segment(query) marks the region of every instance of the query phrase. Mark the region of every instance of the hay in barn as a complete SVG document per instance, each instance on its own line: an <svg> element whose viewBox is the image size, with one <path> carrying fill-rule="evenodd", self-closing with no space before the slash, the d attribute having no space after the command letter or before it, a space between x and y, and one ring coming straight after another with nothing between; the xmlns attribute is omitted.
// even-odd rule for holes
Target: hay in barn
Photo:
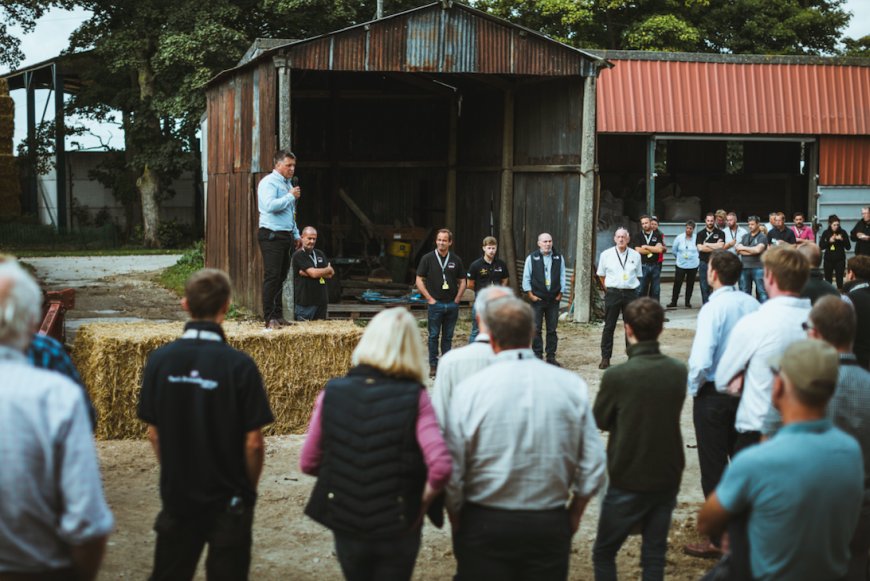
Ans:
<svg viewBox="0 0 870 581"><path fill-rule="evenodd" d="M245 352L255 360L262 375L276 421L264 430L268 434L300 434L306 430L315 398L328 379L345 374L350 367L351 354L362 334L362 329L347 321L325 321L299 324L275 331L265 331L260 323L225 323L224 328L229 344ZM147 356L155 349L177 338L182 333L183 323L103 323L83 325L77 333L73 353L74 360L91 396L98 415L97 437L101 439L129 439L145 437L145 426L136 416L142 373Z"/></svg>

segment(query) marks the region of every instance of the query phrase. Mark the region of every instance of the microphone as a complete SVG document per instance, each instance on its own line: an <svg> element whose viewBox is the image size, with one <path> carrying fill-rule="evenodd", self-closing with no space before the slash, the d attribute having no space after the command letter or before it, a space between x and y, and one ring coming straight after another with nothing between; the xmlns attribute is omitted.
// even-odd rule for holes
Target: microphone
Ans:
<svg viewBox="0 0 870 581"><path fill-rule="evenodd" d="M291 184L294 188L298 186L299 182L299 180L297 176L293 176L291 179Z"/></svg>

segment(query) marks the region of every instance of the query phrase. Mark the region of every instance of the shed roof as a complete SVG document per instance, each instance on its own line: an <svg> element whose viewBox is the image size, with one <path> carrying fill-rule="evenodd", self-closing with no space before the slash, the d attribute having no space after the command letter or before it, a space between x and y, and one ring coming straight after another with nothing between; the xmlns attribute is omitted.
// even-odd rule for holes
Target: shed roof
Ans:
<svg viewBox="0 0 870 581"><path fill-rule="evenodd" d="M312 38L291 42L262 52L249 61L215 76L206 87L211 87L230 77L237 71L278 55L289 57L292 69L344 71L372 71L450 73L471 73L540 76L594 76L599 68L610 65L604 58L559 42L540 33L451 0L442 0L437 2Z"/></svg>
<svg viewBox="0 0 870 581"><path fill-rule="evenodd" d="M626 53L601 52L617 65L599 80L597 130L603 133L713 134L738 135L865 135L870 133L870 59L849 59L814 57L779 57L736 55L703 55L672 53Z"/></svg>

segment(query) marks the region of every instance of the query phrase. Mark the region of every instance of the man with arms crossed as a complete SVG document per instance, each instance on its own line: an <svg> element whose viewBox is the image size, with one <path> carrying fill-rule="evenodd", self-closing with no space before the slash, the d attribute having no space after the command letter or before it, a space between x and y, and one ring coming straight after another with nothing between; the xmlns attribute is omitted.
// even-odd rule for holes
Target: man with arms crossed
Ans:
<svg viewBox="0 0 870 581"><path fill-rule="evenodd" d="M641 297L625 308L625 329L629 344L629 361L605 370L593 410L599 428L610 432L607 449L609 484L601 509L593 555L595 581L617 581L616 555L634 526L640 522L642 529L641 563L644 581L663 580L668 533L685 462L680 427L680 417L686 391L686 368L684 363L661 354L658 341L664 322L664 310L658 302L648 297Z"/></svg>
<svg viewBox="0 0 870 581"><path fill-rule="evenodd" d="M728 529L731 552L729 559L730 578L785 581L800 580L844 579L849 565L849 545L859 517L864 488L863 460L858 443L825 418L825 408L835 389L838 372L838 357L834 348L820 341L802 339L790 345L780 357L768 362L773 371L772 402L782 415L784 427L773 439L739 453L725 472L715 492L707 499L698 516L698 529L702 534L717 535Z"/></svg>
<svg viewBox="0 0 870 581"><path fill-rule="evenodd" d="M722 230L725 237L725 242L723 249L727 250L733 254L737 254L736 245L741 242L743 236L747 234L747 230L739 225L737 221L737 216L735 212L728 212L726 219L726 227Z"/></svg>
<svg viewBox="0 0 870 581"><path fill-rule="evenodd" d="M302 236L302 247L294 253L292 260L292 266L294 274L294 285L295 319L299 321L325 320L327 318L329 297L326 280L334 276L334 270L323 252L315 248L317 237L317 230L309 226L303 229Z"/></svg>
<svg viewBox="0 0 870 581"><path fill-rule="evenodd" d="M496 257L498 245L496 238L487 235L482 244L483 256L471 263L467 274L468 288L477 293L488 287L495 285L507 286L509 282L509 275L506 263L502 260ZM472 310L472 328L469 338L469 343L473 343L477 338L479 331L475 308L476 302Z"/></svg>
<svg viewBox="0 0 870 581"><path fill-rule="evenodd" d="M706 273L710 254L715 250L724 248L725 242L725 236L723 232L715 227L715 215L712 213L708 213L705 218L705 228L697 233L696 238L696 245L699 252L699 262L698 276L702 297L702 304L706 304L709 298L710 291L708 285Z"/></svg>
<svg viewBox="0 0 870 581"><path fill-rule="evenodd" d="M752 295L752 285L755 284L756 297L761 304L767 300L767 295L764 285L764 273L761 257L767 248L767 237L761 230L758 216L750 216L748 220L749 230L735 247L737 253L740 257L742 264L742 272L740 280L740 291Z"/></svg>
<svg viewBox="0 0 870 581"><path fill-rule="evenodd" d="M425 254L417 268L416 286L428 303L428 348L430 371L430 377L435 378L439 357L439 336L442 356L452 349L453 335L459 312L459 303L466 288L466 275L461 258L449 250L453 242L453 235L450 230L442 229L436 233L436 251Z"/></svg>
<svg viewBox="0 0 870 581"><path fill-rule="evenodd" d="M646 215L640 216L641 231L633 236L630 243L631 247L641 255L643 275L640 282L639 296L649 296L658 301L660 297L660 269L658 265L658 260L665 250L660 232L652 226L651 216Z"/></svg>
<svg viewBox="0 0 870 581"><path fill-rule="evenodd" d="M15 261L0 263L0 377L0 500L0 580L90 581L96 577L113 524L113 517L105 501L87 407L80 387L59 373L35 368L26 360L24 352L39 324L43 297L35 281Z"/></svg>
<svg viewBox="0 0 870 581"><path fill-rule="evenodd" d="M157 536L152 581L192 579L204 545L209 545L205 572L209 580L243 581L248 578L251 549L251 533L256 493L265 455L262 427L274 421L257 366L249 356L228 346L221 325L230 306L230 280L221 270L203 269L188 279L182 304L191 317L181 338L151 353L145 366L138 410L138 417L148 424L148 436L160 464L160 491L162 507L154 526Z"/></svg>
<svg viewBox="0 0 870 581"><path fill-rule="evenodd" d="M540 361L529 347L533 332L532 309L520 299L504 298L494 303L489 318L492 348L496 355L494 363L461 383L453 395L444 435L453 460L453 472L447 490L447 506L453 526L459 578L467 580L492 579L565 580L568 575L571 538L578 527L585 506L604 481L605 453L591 410L586 384L575 374Z"/></svg>
<svg viewBox="0 0 870 581"><path fill-rule="evenodd" d="M870 206L864 206L861 210L862 217L853 228L850 234L851 241L856 242L855 251L855 256L866 256L870 255Z"/></svg>
<svg viewBox="0 0 870 581"><path fill-rule="evenodd" d="M553 249L553 239L549 233L541 233L537 240L538 249L526 257L521 288L531 302L535 318L535 335L532 346L537 357L544 358L544 344L542 334L544 322L546 322L546 359L548 363L559 366L556 357L558 341L557 329L559 314L559 307L563 292L567 290L566 267L564 257Z"/></svg>
<svg viewBox="0 0 870 581"><path fill-rule="evenodd" d="M719 362L725 351L731 331L740 319L759 309L759 303L749 295L733 288L741 273L741 264L737 256L723 250L712 252L707 272L709 284L713 291L707 304L703 306L698 315L695 335L689 359L688 390L693 400L693 416L703 493L706 499L714 491L726 466L733 455L736 438L735 421L739 400L731 395L719 393L715 387L715 375ZM684 552L694 557L709 558L721 556L720 542L717 537L700 543L685 545Z"/></svg>
<svg viewBox="0 0 870 581"><path fill-rule="evenodd" d="M614 234L615 246L603 251L599 258L597 274L601 283L605 288L605 322L601 342L601 359L598 369L607 369L610 365L613 347L613 336L620 313L624 314L625 307L638 297L638 290L642 273L642 261L638 252L628 247L629 235L625 228L619 227Z"/></svg>

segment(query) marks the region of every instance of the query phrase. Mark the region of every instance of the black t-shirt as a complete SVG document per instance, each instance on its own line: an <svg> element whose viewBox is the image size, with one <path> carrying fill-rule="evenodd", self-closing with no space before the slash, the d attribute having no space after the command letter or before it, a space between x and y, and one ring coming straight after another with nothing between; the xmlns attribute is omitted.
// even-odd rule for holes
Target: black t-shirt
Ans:
<svg viewBox="0 0 870 581"><path fill-rule="evenodd" d="M227 345L219 325L205 322L189 322L183 337L150 353L145 367L137 417L157 428L161 461L160 490L164 508L171 514L186 517L208 510L222 510L233 496L240 495L250 507L254 505L256 494L247 477L245 461L245 441L247 433L274 421L258 368L250 356Z"/></svg>
<svg viewBox="0 0 870 581"><path fill-rule="evenodd" d="M705 228L696 233L696 245L707 243L714 244L720 242L725 242L725 237L724 232L714 227L713 231L709 231ZM699 252L699 259L703 262L708 262L711 252Z"/></svg>
<svg viewBox="0 0 870 581"><path fill-rule="evenodd" d="M313 250L313 256L301 248L295 252L292 257L291 267L294 275L294 302L301 306L322 306L328 304L328 291L326 283L326 279L305 277L299 275L299 271L311 268L326 268L328 261L324 253L317 249Z"/></svg>
<svg viewBox="0 0 870 581"><path fill-rule="evenodd" d="M794 233L789 227L781 231L775 227L767 232L767 237L770 245L775 245L784 242L792 245L796 244L796 237Z"/></svg>
<svg viewBox="0 0 870 581"><path fill-rule="evenodd" d="M465 279L466 275L461 258L452 252L448 252L447 257L436 256L437 251L427 252L421 260L417 269L417 275L425 279L425 286L431 296L435 299L441 301L455 301L458 291L458 280ZM446 282L447 288L443 288ZM442 273L442 263L444 266Z"/></svg>
<svg viewBox="0 0 870 581"><path fill-rule="evenodd" d="M647 234L641 231L632 236L629 246L633 249L646 245L654 246L660 243L664 245L662 233L658 230L654 230ZM654 253L649 255L641 254L642 263L647 264L653 264L658 262L659 254ZM647 236L649 236L649 240L647 242Z"/></svg>
<svg viewBox="0 0 870 581"><path fill-rule="evenodd" d="M493 259L492 263L489 263L482 257L473 262L470 266L467 274L467 278L475 281L475 290L481 290L489 286L501 284L501 281L509 277L508 271L506 263L497 257Z"/></svg>

